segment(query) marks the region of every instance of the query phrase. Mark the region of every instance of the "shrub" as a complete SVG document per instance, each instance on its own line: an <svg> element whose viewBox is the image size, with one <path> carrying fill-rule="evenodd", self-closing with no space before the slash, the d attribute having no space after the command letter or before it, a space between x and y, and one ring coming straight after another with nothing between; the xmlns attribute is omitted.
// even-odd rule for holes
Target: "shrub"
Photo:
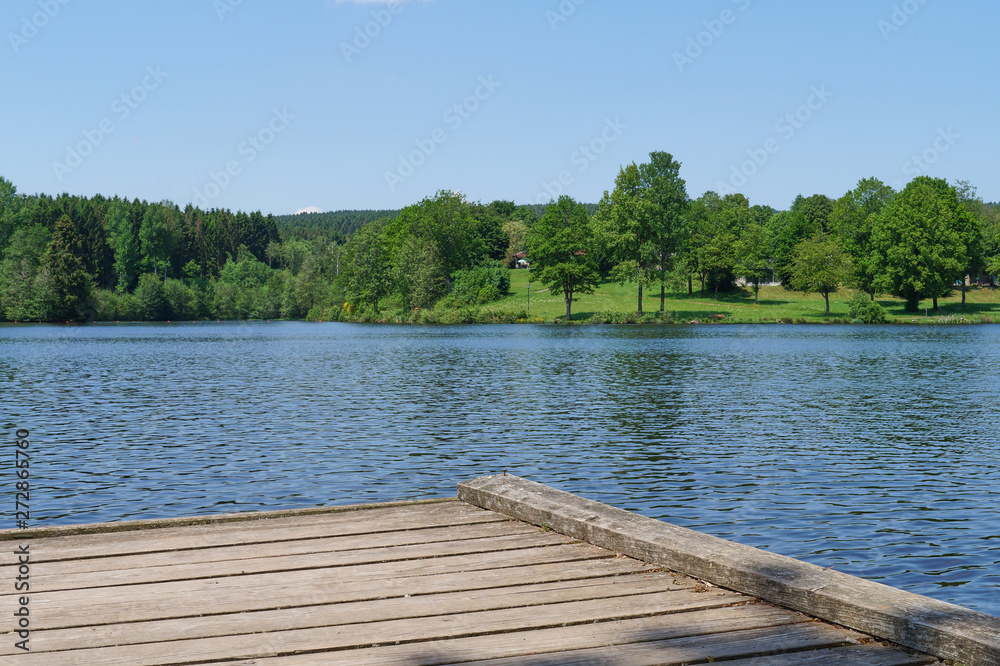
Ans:
<svg viewBox="0 0 1000 666"><path fill-rule="evenodd" d="M458 271L454 274L452 289L447 299L447 305L454 307L468 306L481 304L500 299L508 294L510 287L510 271L498 261L487 261L472 269Z"/></svg>
<svg viewBox="0 0 1000 666"><path fill-rule="evenodd" d="M169 305L166 298L164 286L157 276L149 273L140 276L139 285L134 294L137 301L137 318L149 321L157 321L167 319L167 312Z"/></svg>
<svg viewBox="0 0 1000 666"><path fill-rule="evenodd" d="M874 324L885 323L887 320L887 314L884 308L878 303L872 300L868 294L858 290L848 301L848 308L851 319L856 320L866 324Z"/></svg>

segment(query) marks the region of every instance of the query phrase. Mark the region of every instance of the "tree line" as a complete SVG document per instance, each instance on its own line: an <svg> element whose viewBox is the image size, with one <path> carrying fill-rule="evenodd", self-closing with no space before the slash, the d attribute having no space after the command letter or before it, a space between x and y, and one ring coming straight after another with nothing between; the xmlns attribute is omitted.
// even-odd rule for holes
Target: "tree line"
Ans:
<svg viewBox="0 0 1000 666"><path fill-rule="evenodd" d="M820 194L796 198L787 212L752 204L741 193L722 195L710 191L692 200L680 175L680 164L668 153L654 152L647 163L622 166L612 191L606 191L592 216L567 196L549 206L529 237L528 254L542 283L565 295L568 319L574 294L592 291L603 278L637 286L638 314L643 315L643 288L660 286L660 311L664 311L665 291L686 284L688 295L693 294L693 281L699 281L701 293L733 290L739 280L757 296L763 283L778 282L795 290L823 294L829 315L829 295L844 285L866 293L872 305L855 302L851 306L875 320L881 318L874 296L886 293L905 299L908 312L917 310L921 300L930 300L937 310L938 299L959 288L965 305L966 275L973 279L1000 273L1000 208L982 201L968 182L953 183L920 175L898 192L875 178L864 179L837 200Z"/></svg>
<svg viewBox="0 0 1000 666"><path fill-rule="evenodd" d="M756 297L762 285L773 282L823 295L826 300L841 286L853 287L873 300L878 293L903 297L911 311L956 289L965 290L965 278L1000 273L1000 208L982 201L971 184L918 176L899 192L871 177L836 200L820 194L797 197L787 211L753 204L742 194L688 196L679 163L670 153L653 152L646 163L624 165L598 204L582 204L566 196L545 206L519 206L510 201L470 202L460 193L445 190L399 211L359 211L279 216L134 200L118 198L19 194L13 184L0 177L0 318L15 321L310 318L359 320L393 312L396 319L419 320L414 313L445 309L473 309L504 297L510 288L509 268L525 253L532 266L533 280L564 296L569 319L575 297L608 280L636 287L638 315L643 315L643 291L659 287L661 313L669 291L718 295L743 285ZM851 303L877 320L879 306Z"/></svg>
<svg viewBox="0 0 1000 666"><path fill-rule="evenodd" d="M0 177L0 320L31 321L340 318L388 308L428 308L446 296L453 305L474 305L503 297L510 287L506 267L521 250L527 227L537 216L532 208L501 201L486 205L468 202L459 193L443 192L400 211L343 211L339 213L279 217L221 209L204 210L188 205L183 210L169 201L155 202L101 197L22 195L10 181Z"/></svg>

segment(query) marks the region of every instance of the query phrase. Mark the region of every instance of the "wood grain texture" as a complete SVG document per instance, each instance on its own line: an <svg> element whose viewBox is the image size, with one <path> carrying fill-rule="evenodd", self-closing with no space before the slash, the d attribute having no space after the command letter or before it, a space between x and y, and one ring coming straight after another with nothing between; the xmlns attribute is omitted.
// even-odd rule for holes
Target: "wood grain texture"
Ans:
<svg viewBox="0 0 1000 666"><path fill-rule="evenodd" d="M85 529L79 534L58 534L32 539L31 652L16 650L10 623L0 635L0 663L57 665L64 664L433 664L476 661L518 664L565 663L677 663L717 656L731 660L768 656L824 654L832 659L862 658L884 666L926 663L926 659L873 644L865 636L650 563L463 502L452 501L277 515L258 520L251 517L196 524L116 525L110 533ZM0 595L0 606L13 607L17 602L9 590ZM11 567L13 547L0 562Z"/></svg>
<svg viewBox="0 0 1000 666"><path fill-rule="evenodd" d="M459 483L459 499L644 561L656 564L896 643L933 655L962 662L968 666L995 666L1000 663L1000 618L995 617L876 583L634 514L510 475L494 475Z"/></svg>

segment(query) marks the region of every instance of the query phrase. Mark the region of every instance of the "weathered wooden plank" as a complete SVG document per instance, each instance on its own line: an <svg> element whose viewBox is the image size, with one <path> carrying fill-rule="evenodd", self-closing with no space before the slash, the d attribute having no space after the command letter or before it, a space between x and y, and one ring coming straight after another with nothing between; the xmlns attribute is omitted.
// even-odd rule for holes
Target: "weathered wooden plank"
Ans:
<svg viewBox="0 0 1000 666"><path fill-rule="evenodd" d="M312 654L288 655L275 658L255 658L252 662L233 659L231 663L252 664L256 666L304 666L312 664L355 666L428 666L521 655L530 652L541 654L563 651L568 649L626 645L638 636L646 640L665 640L696 636L713 636L742 630L798 624L809 620L800 614L766 605L749 605L729 608L683 613L620 621L562 627L395 645L394 641L374 647Z"/></svg>
<svg viewBox="0 0 1000 666"><path fill-rule="evenodd" d="M182 528L197 526L221 526L232 523L277 519L295 519L308 516L331 516L335 514L355 514L360 511L412 510L435 504L455 503L456 498L437 498L433 499L412 500L314 507L268 511L253 511L237 513L187 517L150 519L42 527L26 529L0 529L0 541L16 541L28 538L35 539L92 534L107 534L119 532L133 532L151 529ZM365 520L356 516L353 520Z"/></svg>
<svg viewBox="0 0 1000 666"><path fill-rule="evenodd" d="M988 615L700 533L601 504L510 475L496 475L459 483L459 499L500 513L572 536L639 559L657 564L882 638L923 652L960 661L971 666L1000 664L1000 618Z"/></svg>
<svg viewBox="0 0 1000 666"><path fill-rule="evenodd" d="M899 649L874 643L865 645L845 647L735 660L726 662L726 666L914 666L944 663L931 656L909 654Z"/></svg>
<svg viewBox="0 0 1000 666"><path fill-rule="evenodd" d="M273 572L287 572L434 558L433 563L445 556L486 554L570 544L571 540L567 537L549 532L425 544L315 553L287 556L215 561L208 565L202 563L154 566L142 566L135 556L128 557L132 568L78 573L49 573L50 565L40 567L41 572L32 577L32 589L36 594L40 592L90 588L100 588L148 583L215 578Z"/></svg>
<svg viewBox="0 0 1000 666"><path fill-rule="evenodd" d="M228 523L86 534L32 539L33 562L39 563L62 560L234 545L275 542L335 536L369 534L402 530L503 521L510 519L457 501L426 506L408 506L352 512L275 518L254 521L248 520Z"/></svg>
<svg viewBox="0 0 1000 666"><path fill-rule="evenodd" d="M511 608L520 608L529 613L532 606L590 599L618 599L658 592L695 588L699 584L694 579L657 572L626 575L605 578L503 587L480 590L420 595L296 608L195 617L38 631L32 634L32 651L38 652L141 643L151 643L193 638L278 631L364 622L372 622ZM0 654L19 654L11 642L0 642Z"/></svg>
<svg viewBox="0 0 1000 666"><path fill-rule="evenodd" d="M772 654L793 652L797 655L807 651L849 644L851 634L828 625L819 623L803 623L794 625L753 629L677 639L648 641L641 635L633 642L616 646L564 651L542 655L534 654L503 658L462 662L482 666L592 666L596 664L613 664L617 666L670 666L698 662L726 660L737 658L750 658L767 663Z"/></svg>
<svg viewBox="0 0 1000 666"><path fill-rule="evenodd" d="M113 556L44 562L44 574L62 574L105 571L130 568L229 561L267 557L284 557L293 555L451 542L502 536L535 534L541 531L537 527L509 520L502 522L477 523L374 533L258 543L247 545L231 545L193 549L161 551L133 555Z"/></svg>
<svg viewBox="0 0 1000 666"><path fill-rule="evenodd" d="M383 570L369 569L366 576L320 575L316 573L268 574L227 579L141 585L95 591L82 590L31 595L34 612L32 626L35 630L208 615L213 614L296 607L454 591L482 589L499 586L584 579L654 570L655 566L624 558L601 558L595 559L568 560L532 565L528 563L501 569L473 570L462 566L436 573L423 573L418 568L407 575L394 574L390 565L378 565Z"/></svg>
<svg viewBox="0 0 1000 666"><path fill-rule="evenodd" d="M110 663L124 663L145 665L183 663L240 658L254 658L308 652L345 651L374 644L426 642L480 634L486 639L523 633L528 630L571 624L583 624L589 627L612 624L627 633L630 627L627 621L601 622L608 619L641 617L655 615L656 628L673 621L675 627L682 626L687 634L703 632L695 627L713 616L704 614L728 602L747 599L731 593L707 594L681 590L631 598L617 607L608 607L607 600L575 602L533 607L531 614L519 609L509 609L362 624L174 641L168 643L146 644L31 654L19 657L18 664L56 666L85 663L94 666ZM748 618L736 608L719 608L727 625L768 626L753 613ZM324 654L321 663L333 663ZM791 619L786 613L781 622L787 622ZM843 632L836 632L844 644Z"/></svg>

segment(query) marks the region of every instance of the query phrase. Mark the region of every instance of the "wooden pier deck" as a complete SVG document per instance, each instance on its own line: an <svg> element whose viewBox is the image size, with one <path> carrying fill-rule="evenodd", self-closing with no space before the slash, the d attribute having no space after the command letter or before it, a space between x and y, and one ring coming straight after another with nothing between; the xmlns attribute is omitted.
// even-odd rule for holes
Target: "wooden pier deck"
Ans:
<svg viewBox="0 0 1000 666"><path fill-rule="evenodd" d="M18 595L4 594L0 663L54 666L65 664L371 664L426 665L476 662L501 665L726 663L734 666L867 664L880 666L940 663L936 658L883 644L870 636L761 601L757 595L734 592L558 532L559 517L542 517L549 530L461 500L353 506L323 509L0 532L9 581L16 567L15 545L30 544L30 652L17 649L12 614ZM471 502L520 502L524 511L538 511L539 503L495 493L490 484L533 492L537 485L512 477L485 477L459 489ZM601 540L602 518L588 507L578 518Z"/></svg>

